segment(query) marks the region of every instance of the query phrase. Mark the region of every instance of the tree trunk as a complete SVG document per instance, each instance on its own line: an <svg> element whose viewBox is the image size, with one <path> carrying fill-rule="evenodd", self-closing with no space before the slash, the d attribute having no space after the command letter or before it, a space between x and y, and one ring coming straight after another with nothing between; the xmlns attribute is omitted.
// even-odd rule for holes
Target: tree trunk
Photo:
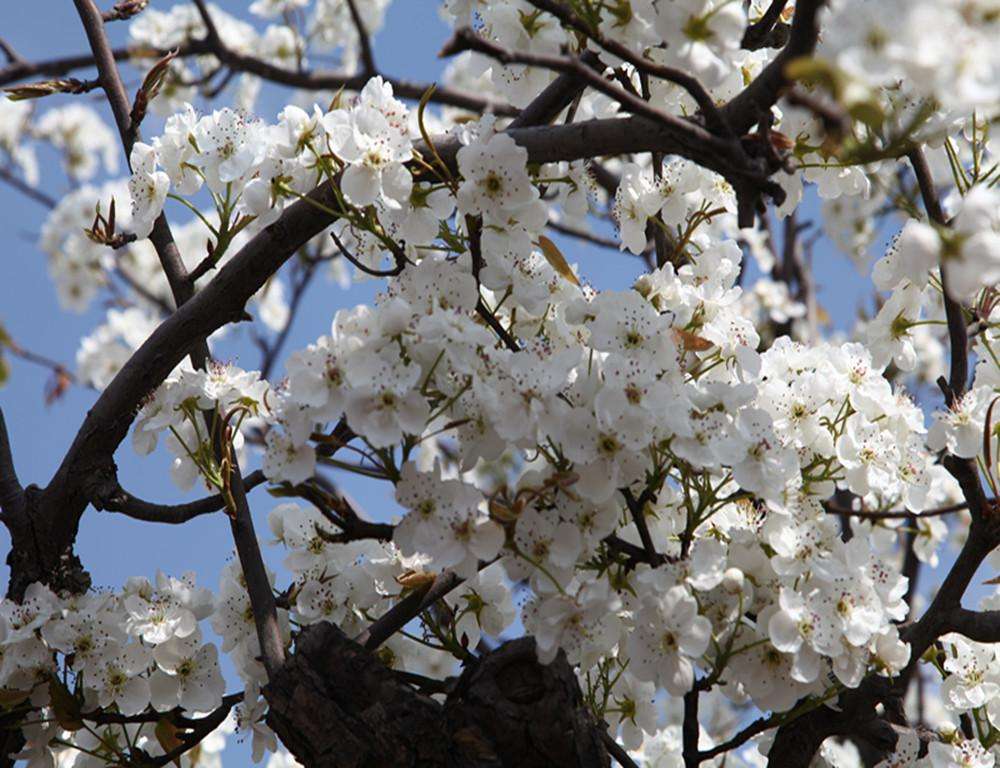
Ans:
<svg viewBox="0 0 1000 768"><path fill-rule="evenodd" d="M574 673L562 654L548 667L537 663L533 638L513 640L469 664L443 704L420 693L401 680L372 653L351 640L332 624L323 623L304 630L296 642L296 650L264 691L270 705L268 721L286 747L308 768L535 768L609 768L610 762L597 724L585 706Z"/></svg>

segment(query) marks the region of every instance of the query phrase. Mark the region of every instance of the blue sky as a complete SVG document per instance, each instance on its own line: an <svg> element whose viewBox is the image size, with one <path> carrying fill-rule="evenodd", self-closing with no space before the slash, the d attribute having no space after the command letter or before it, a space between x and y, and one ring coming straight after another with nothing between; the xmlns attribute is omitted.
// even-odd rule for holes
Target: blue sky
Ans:
<svg viewBox="0 0 1000 768"><path fill-rule="evenodd" d="M105 309L98 305L80 316L60 310L42 253L35 244L47 210L0 183L0 231L4 235L3 268L0 278L0 321L15 340L31 350L72 365L80 337L101 323ZM195 569L201 583L214 588L233 547L224 515L204 517L182 527L156 526L90 510L83 518L77 549L97 586L118 586L130 575L152 576L158 567L173 573ZM0 392L0 399L11 435L16 465L22 484L48 482L96 395L92 391L72 387L61 400L46 408L42 393L48 371L14 359L11 380ZM437 3L429 0L396 1L390 9L386 27L375 39L375 58L385 73L416 80L433 81L443 68L435 53L449 33L437 14ZM87 42L71 3L61 0L37 0L29 5L6 3L0 13L0 27L6 40L26 59L85 52ZM865 287L851 263L826 242L816 247L815 271L820 301L840 328L851 325ZM301 347L327 331L335 310L370 299L375 285L371 282L345 292L330 281L318 279L309 292L285 350ZM147 458L136 457L127 440L116 456L121 483L135 495L167 504L196 496L182 496L168 479L168 459L162 452ZM625 287L639 271L637 259L562 239L561 244L568 260L579 263L581 275L598 287ZM392 511L391 496L385 487L347 477L342 484L372 516L386 518ZM250 370L259 366L256 351L238 333L219 350L220 356ZM43 155L43 187L56 197L66 191L65 178L57 168L53 155ZM266 515L275 503L259 488L250 497L259 533L267 537ZM267 89L257 108L263 118L272 119L282 104L279 94ZM64 98L88 98L107 117L107 105L98 94L86 97L53 97L51 105ZM176 204L168 204L167 215L179 223L190 216ZM222 1L219 5L246 18L246 3ZM119 23L109 27L115 43L125 40L126 25ZM819 217L814 199L805 206L806 217ZM266 557L277 566L280 553L271 548ZM0 549L7 550L6 530L0 527ZM128 69L128 85L133 89L139 75ZM154 5L166 9L169 0L158 0ZM77 77L93 76L84 70ZM147 133L158 124L149 122Z"/></svg>

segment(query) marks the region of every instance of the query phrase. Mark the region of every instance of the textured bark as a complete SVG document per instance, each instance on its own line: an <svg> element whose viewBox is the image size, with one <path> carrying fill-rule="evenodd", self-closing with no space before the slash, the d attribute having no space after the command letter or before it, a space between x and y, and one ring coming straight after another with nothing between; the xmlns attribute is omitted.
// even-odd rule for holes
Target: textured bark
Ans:
<svg viewBox="0 0 1000 768"><path fill-rule="evenodd" d="M296 643L296 650L264 691L270 705L268 721L288 749L308 768L373 768L380 766L424 768L608 768L610 760L601 740L599 728L584 706L575 675L562 655L547 667L537 662L533 639L523 638L505 644L467 667L443 705L404 683L371 652L351 640L332 624L321 624L306 629Z"/></svg>
<svg viewBox="0 0 1000 768"><path fill-rule="evenodd" d="M545 666L537 662L534 638L524 637L504 644L472 666L467 667L445 705L450 731L455 739L462 733L480 734L492 747L499 760L498 765L513 768L603 768L611 764L597 726L583 702L576 676L561 653L552 664Z"/></svg>

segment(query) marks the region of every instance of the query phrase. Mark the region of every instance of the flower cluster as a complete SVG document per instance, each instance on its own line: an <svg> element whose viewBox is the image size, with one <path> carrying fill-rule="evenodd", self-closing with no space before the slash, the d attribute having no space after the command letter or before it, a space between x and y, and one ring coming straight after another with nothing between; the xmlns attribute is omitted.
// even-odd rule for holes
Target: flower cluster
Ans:
<svg viewBox="0 0 1000 768"><path fill-rule="evenodd" d="M880 766L992 768L1000 754L1000 683L996 645L945 633L929 653L911 647L912 577L922 563L934 568L967 527L945 523L963 492L949 470L959 458L998 495L1000 436L992 414L1000 392L1000 196L991 127L998 104L995 1L837 2L811 4L826 26L815 57L781 61L792 97L732 148L780 169L771 178L785 193L781 249L769 218L744 228L746 168L724 177L692 161L647 150L589 161L538 162L504 117L411 107L378 75L355 92L305 93L268 123L251 112L260 79L243 73L225 107L201 111L191 103L220 62L213 54L174 59L153 106L167 119L131 150L129 179L99 183L98 170L116 171L115 136L87 106L55 107L33 121L30 107L0 103L0 154L31 179L36 140L56 147L77 187L55 204L39 238L63 306L81 312L105 294L117 300L76 355L79 381L104 389L172 307L172 295L149 237L165 206L185 206L195 218L172 229L183 263L204 281L292 207L330 225L297 250L296 268L353 264L355 279L388 278L371 303L336 311L326 334L286 356L283 372L267 381L292 319L284 274L263 285L249 306L278 337L258 372L211 360L203 371L182 363L145 399L131 433L139 454L167 446L175 484L187 491L199 481L232 513L231 470L259 462L277 502L266 518L285 572L266 572L279 601L278 630L290 652L304 627L328 621L358 638L390 610L447 572L461 583L378 648L378 659L395 669L441 680L512 635L530 634L540 662L568 661L597 722L608 722L643 766L683 765L689 739L674 705L694 689L702 696L700 750L721 743L750 706L775 717L830 705L846 690L920 670L935 676L937 736L928 748L907 732ZM121 591L64 597L34 583L21 601L0 602L0 689L39 707L45 717L25 729L28 764L50 765L76 753L117 765L119 741L162 757L163 741L106 715L153 722L178 708L192 717L227 707L218 653L227 653L245 692L230 725L252 734L254 760L290 761L264 723L266 674L244 574L236 560L225 567L215 596L184 578L130 579ZM692 92L639 62L687 71L721 104L734 97L779 54L742 37L773 5L763 0L626 0L557 4L580 17L574 26L524 0L445 0L442 16L510 53L499 61L469 52L446 75L452 84L521 108L533 102L557 72L524 61L601 54L604 80L722 140ZM269 24L262 32L209 4L207 11L230 52L299 74L312 54L338 55L346 73L366 64L358 29L379 30L387 2L255 0L249 11ZM877 295L853 329L823 338L824 313L807 275L813 241L797 239L809 226L793 215L809 186L822 201L822 232L870 276ZM129 28L133 46L166 49L210 38L199 8L183 4L142 13ZM649 268L608 288L593 286L552 230L607 245ZM917 216L912 185L898 158L928 144L930 181L951 188L939 211ZM368 521L327 472L350 473L383 483L398 509ZM926 386L942 376L948 330L977 355L971 383L954 365L944 405L934 411ZM552 124L617 117L621 104L589 87ZM905 212L898 234L877 260L870 255L887 211ZM722 756L727 766L760 766L765 738ZM860 766L852 746L828 742L818 765ZM772 33L783 33L795 10L787 3ZM609 54L616 42L630 47L632 60Z"/></svg>

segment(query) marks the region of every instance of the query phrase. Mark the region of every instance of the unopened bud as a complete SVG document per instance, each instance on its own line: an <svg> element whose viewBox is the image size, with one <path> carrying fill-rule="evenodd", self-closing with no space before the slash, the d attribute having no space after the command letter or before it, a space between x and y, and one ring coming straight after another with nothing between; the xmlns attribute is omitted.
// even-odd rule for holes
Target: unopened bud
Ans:
<svg viewBox="0 0 1000 768"><path fill-rule="evenodd" d="M744 583L744 575L742 571L735 567L730 567L724 572L722 584L724 589L731 594L737 594L742 591Z"/></svg>

